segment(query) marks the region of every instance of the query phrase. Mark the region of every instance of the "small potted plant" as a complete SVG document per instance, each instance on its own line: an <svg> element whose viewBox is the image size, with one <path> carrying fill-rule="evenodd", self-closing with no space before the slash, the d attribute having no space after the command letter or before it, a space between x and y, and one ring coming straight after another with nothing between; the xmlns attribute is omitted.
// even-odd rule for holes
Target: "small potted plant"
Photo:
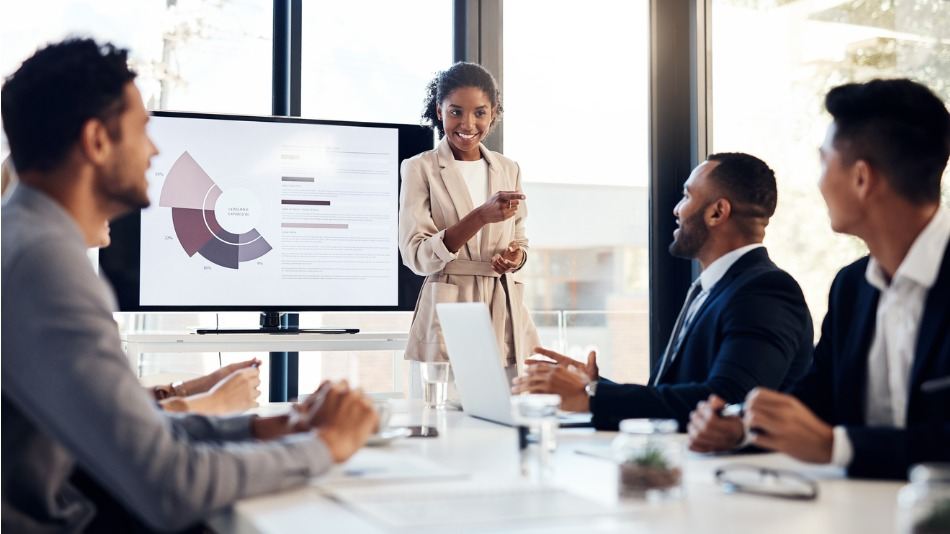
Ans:
<svg viewBox="0 0 950 534"><path fill-rule="evenodd" d="M618 467L618 491L621 496L643 498L679 496L682 490L681 444L676 441L673 435L677 428L676 421L662 420L636 419L621 422L621 432L615 440L614 449Z"/></svg>

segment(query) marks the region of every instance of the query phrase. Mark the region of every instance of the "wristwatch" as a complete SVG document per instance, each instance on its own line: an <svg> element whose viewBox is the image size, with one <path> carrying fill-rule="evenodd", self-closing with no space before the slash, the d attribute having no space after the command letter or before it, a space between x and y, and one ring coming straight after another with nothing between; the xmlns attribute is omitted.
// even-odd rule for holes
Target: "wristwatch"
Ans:
<svg viewBox="0 0 950 534"><path fill-rule="evenodd" d="M585 386L585 391L589 397L594 397L596 394L598 384L598 380L590 380Z"/></svg>

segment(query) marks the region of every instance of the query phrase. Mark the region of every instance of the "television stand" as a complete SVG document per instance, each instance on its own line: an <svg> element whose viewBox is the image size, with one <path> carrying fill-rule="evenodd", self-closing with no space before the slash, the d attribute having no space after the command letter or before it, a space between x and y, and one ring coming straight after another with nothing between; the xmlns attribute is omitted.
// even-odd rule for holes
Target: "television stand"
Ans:
<svg viewBox="0 0 950 534"><path fill-rule="evenodd" d="M354 334L360 331L358 328L329 328L307 329L296 328L282 329L276 329L261 328L257 329L197 329L196 333L201 335L222 334L261 334L284 335L291 335L308 333L321 334Z"/></svg>
<svg viewBox="0 0 950 534"><path fill-rule="evenodd" d="M236 353L269 353L269 391L264 393L271 402L285 401L296 396L298 377L298 358L289 356L329 352L350 353L368 351L389 351L392 357L393 379L393 391L402 392L408 364L402 357L408 340L408 332L362 332L346 336L301 333L297 335L279 335L263 334L257 331L250 334L226 335L196 335L195 330L187 331L122 332L121 336L123 347L139 377L145 372L143 354L231 352Z"/></svg>
<svg viewBox="0 0 950 534"><path fill-rule="evenodd" d="M359 328L327 328L305 329L300 328L296 325L296 321L288 321L287 313L277 312L260 312L260 327L256 329L197 329L196 333L201 335L214 334L260 334L291 335L308 333L319 334L354 334L359 333Z"/></svg>

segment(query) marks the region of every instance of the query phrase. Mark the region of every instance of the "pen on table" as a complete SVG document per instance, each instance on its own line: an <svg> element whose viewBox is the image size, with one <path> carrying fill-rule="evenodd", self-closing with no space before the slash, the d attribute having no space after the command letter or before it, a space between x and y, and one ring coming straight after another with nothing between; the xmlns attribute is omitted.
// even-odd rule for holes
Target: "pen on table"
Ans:
<svg viewBox="0 0 950 534"><path fill-rule="evenodd" d="M717 415L721 417L742 417L745 412L745 403L735 403L733 404L728 404L721 409L717 411Z"/></svg>
<svg viewBox="0 0 950 534"><path fill-rule="evenodd" d="M745 402L740 403L728 404L716 413L721 417L738 417L744 419L745 411ZM748 427L743 419L743 424L744 430L747 435L763 434L764 432L759 427ZM743 442L744 446L748 442Z"/></svg>
<svg viewBox="0 0 950 534"><path fill-rule="evenodd" d="M948 389L950 389L950 376L927 380L921 384L921 391L928 393L932 393ZM735 403L733 404L728 404L721 409L717 411L717 415L724 417L731 417L735 416L742 417L745 413L745 403Z"/></svg>

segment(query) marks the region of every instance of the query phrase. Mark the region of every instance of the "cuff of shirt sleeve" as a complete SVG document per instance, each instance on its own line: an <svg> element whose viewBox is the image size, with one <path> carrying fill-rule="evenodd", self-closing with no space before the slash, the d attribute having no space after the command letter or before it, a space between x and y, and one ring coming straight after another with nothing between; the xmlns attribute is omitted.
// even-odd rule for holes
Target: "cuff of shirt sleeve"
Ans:
<svg viewBox="0 0 950 534"><path fill-rule="evenodd" d="M444 237L445 229L431 236L429 240L431 243L431 249L440 260L447 263L458 258L458 253L453 253L448 250L444 243Z"/></svg>
<svg viewBox="0 0 950 534"><path fill-rule="evenodd" d="M852 461L853 453L853 448L845 427L836 425L833 429L833 439L831 465L842 468L847 468Z"/></svg>
<svg viewBox="0 0 950 534"><path fill-rule="evenodd" d="M523 247L521 247L523 254L522 260L520 264L513 270L513 272L517 272L519 271L523 268L527 261L527 254L528 254L527 250Z"/></svg>
<svg viewBox="0 0 950 534"><path fill-rule="evenodd" d="M752 443L753 436L744 423L743 428L744 432L742 440L740 442L733 450L740 450L750 446Z"/></svg>
<svg viewBox="0 0 950 534"><path fill-rule="evenodd" d="M253 415L243 415L223 417L217 418L217 428L220 435L225 436L230 440L236 440L236 441L253 439L252 426L252 420L257 416Z"/></svg>
<svg viewBox="0 0 950 534"><path fill-rule="evenodd" d="M314 432L306 432L286 436L281 438L281 442L288 445L292 448L299 450L306 456L308 469L308 476L311 477L319 475L327 471L334 463L328 448L324 441L317 436Z"/></svg>

